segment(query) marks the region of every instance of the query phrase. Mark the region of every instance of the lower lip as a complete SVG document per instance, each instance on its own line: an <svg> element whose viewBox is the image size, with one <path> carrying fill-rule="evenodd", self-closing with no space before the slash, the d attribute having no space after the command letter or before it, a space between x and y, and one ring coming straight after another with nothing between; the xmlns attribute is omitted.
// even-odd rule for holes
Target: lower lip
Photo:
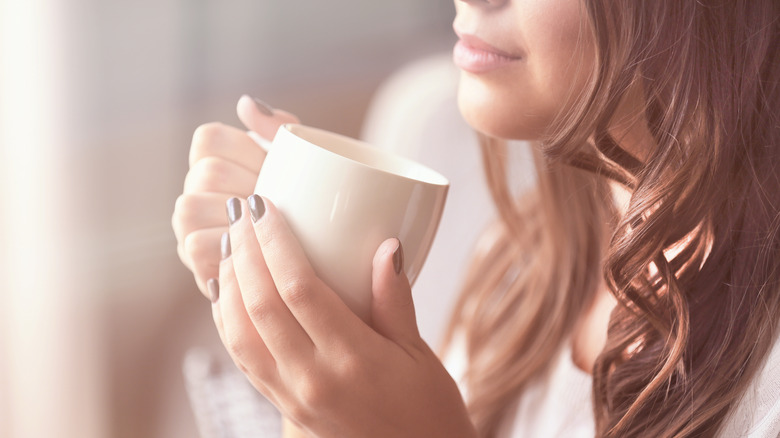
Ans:
<svg viewBox="0 0 780 438"><path fill-rule="evenodd" d="M520 58L504 56L493 52L477 49L467 45L460 39L456 44L453 50L453 62L460 68L468 72L477 74L489 72L520 60Z"/></svg>

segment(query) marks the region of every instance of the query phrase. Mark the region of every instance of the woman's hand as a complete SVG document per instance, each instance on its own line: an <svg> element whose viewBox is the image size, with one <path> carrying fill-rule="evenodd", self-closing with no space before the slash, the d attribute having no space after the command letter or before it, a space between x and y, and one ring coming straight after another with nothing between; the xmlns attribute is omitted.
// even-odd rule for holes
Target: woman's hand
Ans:
<svg viewBox="0 0 780 438"><path fill-rule="evenodd" d="M231 225L219 272L219 281L208 280L213 293L213 316L222 340L235 362L257 389L276 405L284 415L316 437L476 437L457 386L439 360L419 335L409 283L402 270L402 249L397 239L389 239L380 245L373 260L372 293L372 327L367 325L348 309L339 297L317 277L284 219L272 203L253 194L246 203L235 198L227 202Z"/></svg>
<svg viewBox="0 0 780 438"><path fill-rule="evenodd" d="M246 197L252 193L265 155L264 150L248 136L246 131L219 123L208 123L197 128L193 136L189 159L190 169L185 179L183 194L177 199L172 219L172 224L177 240L177 248L180 259L193 273L199 289L207 295L206 281L210 278L217 277L220 257L220 238L229 225L223 213L225 202L232 197ZM243 96L237 103L238 116L247 129L255 132L265 139L273 139L280 125L287 123L298 123L297 117L284 111L270 109L266 105L247 96Z"/></svg>

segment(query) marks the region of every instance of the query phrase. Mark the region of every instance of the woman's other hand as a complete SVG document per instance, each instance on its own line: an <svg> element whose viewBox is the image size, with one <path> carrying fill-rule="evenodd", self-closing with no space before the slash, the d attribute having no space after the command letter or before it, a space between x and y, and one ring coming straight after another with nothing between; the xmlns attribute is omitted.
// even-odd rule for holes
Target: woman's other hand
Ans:
<svg viewBox="0 0 780 438"><path fill-rule="evenodd" d="M190 168L185 179L183 194L178 197L173 214L172 223L177 241L177 249L180 259L193 273L199 289L207 295L206 280L218 276L220 256L220 238L229 225L224 214L224 203L232 197L246 197L252 193L265 155L264 150L241 129L215 122L199 126L194 132L189 157ZM274 110L263 103L243 95L237 103L237 114L247 130L256 132L263 138L271 140L280 126L285 123L298 123L298 117L280 110Z"/></svg>
<svg viewBox="0 0 780 438"><path fill-rule="evenodd" d="M285 416L312 435L319 437L476 437L457 386L436 356L419 336L409 282L403 272L402 248L398 239L388 239L380 245L373 260L371 327L359 319L328 286L317 277L284 219L272 203L253 194L247 203L235 198L227 202L231 224L219 272L219 281L209 280L213 302L213 316L222 340L235 362L257 389L276 405Z"/></svg>

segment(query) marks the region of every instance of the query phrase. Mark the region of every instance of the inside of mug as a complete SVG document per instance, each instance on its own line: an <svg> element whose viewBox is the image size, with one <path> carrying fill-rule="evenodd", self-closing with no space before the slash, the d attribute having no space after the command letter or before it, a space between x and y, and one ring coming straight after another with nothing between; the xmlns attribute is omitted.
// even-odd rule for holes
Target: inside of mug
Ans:
<svg viewBox="0 0 780 438"><path fill-rule="evenodd" d="M331 132L319 129L296 124L286 124L284 128L304 140L317 146L349 159L386 172L436 185L449 185L448 180L437 172L421 164L370 145L364 142Z"/></svg>

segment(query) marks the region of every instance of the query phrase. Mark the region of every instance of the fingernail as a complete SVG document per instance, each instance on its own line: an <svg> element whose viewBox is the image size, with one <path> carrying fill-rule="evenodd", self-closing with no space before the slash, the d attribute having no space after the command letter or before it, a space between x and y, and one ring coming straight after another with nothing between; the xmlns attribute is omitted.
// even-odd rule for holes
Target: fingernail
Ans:
<svg viewBox="0 0 780 438"><path fill-rule="evenodd" d="M234 224L237 221L241 218L242 212L240 200L234 197L227 200L227 213L230 225Z"/></svg>
<svg viewBox="0 0 780 438"><path fill-rule="evenodd" d="M400 240L398 240L398 245L393 253L393 263L396 274L400 274L403 268L404 259L403 254L403 249Z"/></svg>
<svg viewBox="0 0 780 438"><path fill-rule="evenodd" d="M231 255L231 248L229 234L228 232L224 232L221 239L221 252L222 258L223 260L227 258Z"/></svg>
<svg viewBox="0 0 780 438"><path fill-rule="evenodd" d="M210 296L211 302L214 303L218 300L219 296L219 284L217 279L212 278L207 281L207 288L209 292Z"/></svg>
<svg viewBox="0 0 780 438"><path fill-rule="evenodd" d="M267 116L272 117L274 116L274 112L273 108L263 101L257 98L252 97L254 98L252 98L258 110L263 114Z"/></svg>
<svg viewBox="0 0 780 438"><path fill-rule="evenodd" d="M265 212L265 208L264 203L261 197L256 194L252 194L248 199L248 205L253 222L255 222L261 218Z"/></svg>

